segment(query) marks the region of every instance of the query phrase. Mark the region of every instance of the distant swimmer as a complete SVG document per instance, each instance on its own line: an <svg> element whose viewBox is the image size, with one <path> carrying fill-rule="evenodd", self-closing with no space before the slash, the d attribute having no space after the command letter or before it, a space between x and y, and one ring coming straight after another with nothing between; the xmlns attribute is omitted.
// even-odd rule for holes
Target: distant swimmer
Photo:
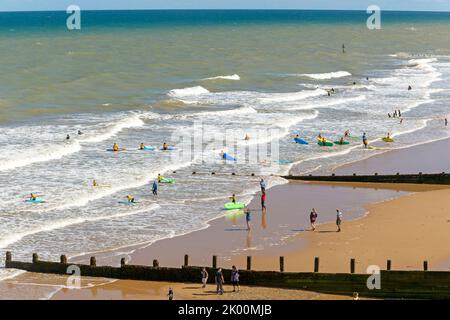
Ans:
<svg viewBox="0 0 450 320"><path fill-rule="evenodd" d="M165 141L162 146L163 151L164 150L168 150L169 147Z"/></svg>
<svg viewBox="0 0 450 320"><path fill-rule="evenodd" d="M247 134L246 133L244 140L250 140L250 136Z"/></svg>
<svg viewBox="0 0 450 320"><path fill-rule="evenodd" d="M342 44L342 53L346 54L344 53L346 53L345 48L345 44Z"/></svg>
<svg viewBox="0 0 450 320"><path fill-rule="evenodd" d="M98 184L95 179L94 179L92 183L93 188L94 187L97 187L98 185Z"/></svg>
<svg viewBox="0 0 450 320"><path fill-rule="evenodd" d="M400 124L404 123L403 122L403 118L400 119Z"/></svg>
<svg viewBox="0 0 450 320"><path fill-rule="evenodd" d="M156 181L154 181L152 187L152 191L153 195L157 195L157 192L158 186Z"/></svg>
<svg viewBox="0 0 450 320"><path fill-rule="evenodd" d="M398 110L398 116L401 117L401 110Z"/></svg>
<svg viewBox="0 0 450 320"><path fill-rule="evenodd" d="M78 130L78 135L82 135L84 133L80 130Z"/></svg>
<svg viewBox="0 0 450 320"><path fill-rule="evenodd" d="M139 150L144 150L145 146L144 143L141 143L139 147Z"/></svg>
<svg viewBox="0 0 450 320"><path fill-rule="evenodd" d="M356 82L353 82L353 85L356 85Z"/></svg>
<svg viewBox="0 0 450 320"><path fill-rule="evenodd" d="M364 131L362 138L364 147L367 148L368 146L368 142L367 137L365 132Z"/></svg>
<svg viewBox="0 0 450 320"><path fill-rule="evenodd" d="M113 146L112 150L113 148L113 151L119 151L119 147L117 143L114 143Z"/></svg>
<svg viewBox="0 0 450 320"><path fill-rule="evenodd" d="M369 77L366 77L366 81L369 81Z"/></svg>
<svg viewBox="0 0 450 320"><path fill-rule="evenodd" d="M127 199L128 203L134 203L135 202L135 198L133 196L127 195Z"/></svg>
<svg viewBox="0 0 450 320"><path fill-rule="evenodd" d="M412 90L412 88L409 84L408 89L408 91Z"/></svg>
<svg viewBox="0 0 450 320"><path fill-rule="evenodd" d="M388 113L388 118L391 118L392 117L390 113Z"/></svg>
<svg viewBox="0 0 450 320"><path fill-rule="evenodd" d="M30 199L31 201L35 201L37 199L36 194L35 196L32 192L30 195Z"/></svg>
<svg viewBox="0 0 450 320"><path fill-rule="evenodd" d="M344 134L344 137L349 137L350 135L350 131L348 130L346 130Z"/></svg>
<svg viewBox="0 0 450 320"><path fill-rule="evenodd" d="M70 135L68 134L67 133L66 140L70 140Z"/></svg>
<svg viewBox="0 0 450 320"><path fill-rule="evenodd" d="M230 197L232 203L236 203L236 198L235 194L231 194L233 195Z"/></svg>
<svg viewBox="0 0 450 320"><path fill-rule="evenodd" d="M446 117L444 120L445 126L449 125L448 124L448 121Z"/></svg>
<svg viewBox="0 0 450 320"><path fill-rule="evenodd" d="M331 88L331 92L334 93L335 93L335 89L333 88Z"/></svg>
<svg viewBox="0 0 450 320"><path fill-rule="evenodd" d="M331 96L331 92L329 91L327 91L327 95L330 96Z"/></svg>

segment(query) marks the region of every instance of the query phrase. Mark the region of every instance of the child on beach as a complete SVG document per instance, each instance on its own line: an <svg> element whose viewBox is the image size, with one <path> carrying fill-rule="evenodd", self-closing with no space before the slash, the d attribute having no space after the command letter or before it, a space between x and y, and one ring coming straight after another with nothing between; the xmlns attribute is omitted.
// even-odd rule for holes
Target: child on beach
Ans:
<svg viewBox="0 0 450 320"><path fill-rule="evenodd" d="M169 288L169 290L168 294L169 300L173 300L174 294L173 289L171 288Z"/></svg>
<svg viewBox="0 0 450 320"><path fill-rule="evenodd" d="M236 286L237 288L237 292L241 291L240 290L239 281L239 272L235 265L232 266L231 277L231 282L233 286L233 292L236 292Z"/></svg>
<svg viewBox="0 0 450 320"><path fill-rule="evenodd" d="M338 228L337 232L341 232L341 228L340 225L341 227L342 217L342 212L338 209L336 209L337 214L336 219L336 224Z"/></svg>
<svg viewBox="0 0 450 320"><path fill-rule="evenodd" d="M224 280L221 267L216 271L215 280L217 287L216 291L218 295L219 293L221 296L224 292L223 288Z"/></svg>
<svg viewBox="0 0 450 320"><path fill-rule="evenodd" d="M315 231L315 223L318 215L316 211L315 212L315 208L313 208L310 214L310 222L312 231Z"/></svg>
<svg viewBox="0 0 450 320"><path fill-rule="evenodd" d="M366 148L368 147L368 143L366 134L364 131L363 136L362 138L364 147Z"/></svg>
<svg viewBox="0 0 450 320"><path fill-rule="evenodd" d="M205 288L207 283L208 277L209 276L207 271L205 267L203 267L201 272L202 278L202 288Z"/></svg>
<svg viewBox="0 0 450 320"><path fill-rule="evenodd" d="M263 191L261 197L261 204L262 210L265 210L266 208L265 203L266 199L266 195L265 191Z"/></svg>

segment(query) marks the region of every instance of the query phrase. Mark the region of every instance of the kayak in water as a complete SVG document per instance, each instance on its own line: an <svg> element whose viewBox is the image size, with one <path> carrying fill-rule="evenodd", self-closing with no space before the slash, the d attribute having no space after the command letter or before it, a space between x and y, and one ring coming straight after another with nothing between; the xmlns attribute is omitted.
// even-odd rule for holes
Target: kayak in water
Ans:
<svg viewBox="0 0 450 320"><path fill-rule="evenodd" d="M38 199L33 199L35 200L29 199L27 200L25 200L25 202L30 203L45 203L46 201Z"/></svg>
<svg viewBox="0 0 450 320"><path fill-rule="evenodd" d="M245 208L245 204L240 202L232 203L234 202L228 202L230 203L226 203L224 206L225 209L228 210L242 209Z"/></svg>
<svg viewBox="0 0 450 320"><path fill-rule="evenodd" d="M142 149L139 150L152 151L156 150L156 148L154 147L148 147L146 146Z"/></svg>
<svg viewBox="0 0 450 320"><path fill-rule="evenodd" d="M334 144L339 145L347 145L351 143L347 141L346 141L334 141Z"/></svg>
<svg viewBox="0 0 450 320"><path fill-rule="evenodd" d="M175 181L174 179L170 178L168 178L162 177L159 182L162 183L174 183Z"/></svg>
<svg viewBox="0 0 450 320"><path fill-rule="evenodd" d="M329 147L334 145L333 142L332 142L328 140L318 140L318 145L321 146L327 146Z"/></svg>
<svg viewBox="0 0 450 320"><path fill-rule="evenodd" d="M381 139L385 142L394 142L394 139L389 137L385 137Z"/></svg>
<svg viewBox="0 0 450 320"><path fill-rule="evenodd" d="M299 144L307 145L310 144L306 141L300 138L294 138L294 142L295 142Z"/></svg>
<svg viewBox="0 0 450 320"><path fill-rule="evenodd" d="M236 159L225 153L222 155L222 159L232 161L236 161Z"/></svg>

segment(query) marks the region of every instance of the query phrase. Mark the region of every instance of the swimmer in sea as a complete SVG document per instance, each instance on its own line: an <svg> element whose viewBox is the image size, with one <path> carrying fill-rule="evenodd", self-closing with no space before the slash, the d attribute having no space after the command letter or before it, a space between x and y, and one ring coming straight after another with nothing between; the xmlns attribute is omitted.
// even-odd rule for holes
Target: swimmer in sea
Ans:
<svg viewBox="0 0 450 320"><path fill-rule="evenodd" d="M84 133L80 130L78 130L78 135L82 135Z"/></svg>
<svg viewBox="0 0 450 320"><path fill-rule="evenodd" d="M162 148L164 150L168 150L168 146L166 142L164 142Z"/></svg>
<svg viewBox="0 0 450 320"><path fill-rule="evenodd" d="M127 199L128 203L134 203L135 202L135 198L133 196L127 195Z"/></svg>
<svg viewBox="0 0 450 320"><path fill-rule="evenodd" d="M93 187L97 187L98 185L95 179L94 178L92 185Z"/></svg>
<svg viewBox="0 0 450 320"><path fill-rule="evenodd" d="M246 133L244 140L250 140L250 136L247 134Z"/></svg>
<svg viewBox="0 0 450 320"><path fill-rule="evenodd" d="M30 199L31 201L35 201L37 199L35 195L32 193L30 195Z"/></svg>
<svg viewBox="0 0 450 320"><path fill-rule="evenodd" d="M141 143L139 147L139 150L144 150L145 146L144 143Z"/></svg>
<svg viewBox="0 0 450 320"><path fill-rule="evenodd" d="M113 146L112 150L113 148L113 151L119 151L119 148L117 143L114 143Z"/></svg>
<svg viewBox="0 0 450 320"><path fill-rule="evenodd" d="M67 133L66 140L70 140L70 135L68 134Z"/></svg>

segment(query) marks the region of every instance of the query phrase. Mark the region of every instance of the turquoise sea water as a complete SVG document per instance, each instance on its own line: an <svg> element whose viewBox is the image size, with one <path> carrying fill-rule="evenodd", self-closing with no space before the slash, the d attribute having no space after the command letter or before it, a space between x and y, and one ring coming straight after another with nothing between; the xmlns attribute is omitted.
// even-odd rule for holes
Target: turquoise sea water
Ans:
<svg viewBox="0 0 450 320"><path fill-rule="evenodd" d="M367 157L384 150L363 150L358 139L364 131L379 148L399 148L449 136L442 119L449 113L450 63L450 13L383 12L381 30L367 30L365 12L296 11L111 11L107 12L82 12L81 31L67 31L65 12L0 13L0 193L4 196L0 206L0 251L12 250L17 258L28 259L31 252L38 250L42 257L55 259L63 252L70 256L152 241L205 227L205 222L224 213L220 209L232 193L247 202L258 189L258 177L211 175L191 176L191 172L234 172L258 175L319 172L328 174L337 165ZM209 138L229 132L239 134L237 144L242 147L256 146L262 149L278 145L280 166L270 160L247 163L214 162L223 146L202 144L206 151L193 150L191 158L175 159L170 153L137 151L139 143L157 147L163 143L178 144L177 138L191 135L200 121L203 125L203 136ZM322 149L314 141L319 132L334 142L349 128L357 138L349 145ZM151 197L149 184L160 173L176 179L174 185L161 185L159 198ZM31 191L48 202L34 206L23 202ZM130 206L118 204L128 194L134 195L140 203ZM388 146L378 140L390 130L396 141ZM302 147L291 142L296 133L311 144ZM386 118L395 109L402 110L404 121ZM127 151L115 154L105 151L116 142ZM246 151L238 148L229 152L239 160L246 158ZM280 179L267 177L271 184L284 183ZM105 187L91 188L93 178ZM247 143L241 139L248 132L253 138ZM336 93L328 97L326 90L334 88Z"/></svg>

